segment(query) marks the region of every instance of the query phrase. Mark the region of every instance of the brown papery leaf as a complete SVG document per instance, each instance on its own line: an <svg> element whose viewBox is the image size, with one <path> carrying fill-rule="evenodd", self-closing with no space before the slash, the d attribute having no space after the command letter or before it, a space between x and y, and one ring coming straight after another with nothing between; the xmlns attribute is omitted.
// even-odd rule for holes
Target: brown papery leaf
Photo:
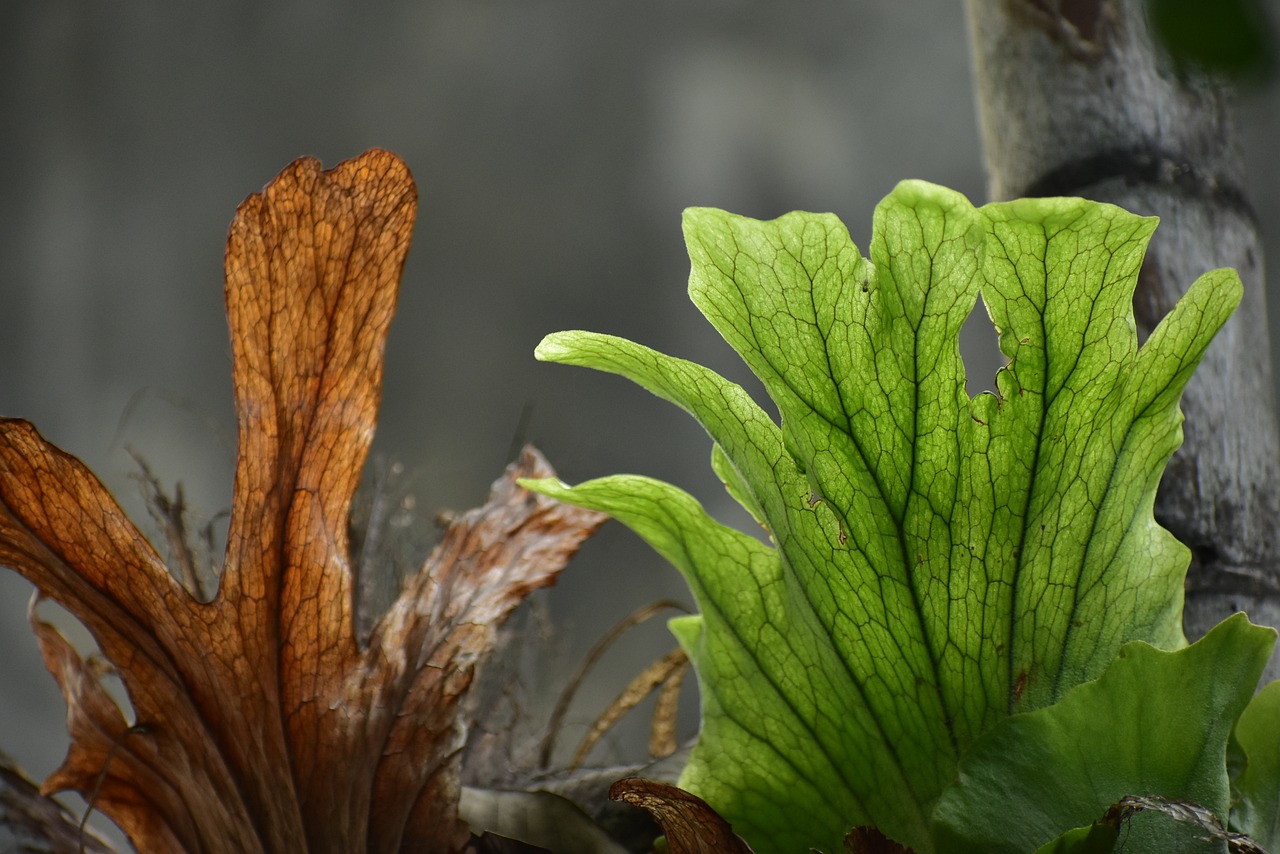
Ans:
<svg viewBox="0 0 1280 854"><path fill-rule="evenodd" d="M516 485L516 478L552 476L546 461L529 448L495 485L487 504L458 518L373 631L366 649L357 644L347 526L349 510L374 430L386 338L416 210L416 187L399 157L377 149L326 172L315 159L300 159L240 206L230 229L226 257L226 301L232 336L239 449L224 571L214 600L203 604L188 594L94 476L80 462L46 442L25 420L0 419L0 563L12 566L86 625L122 679L135 714L132 726L85 662L55 628L32 617L45 662L66 696L71 744L65 763L42 784L45 794L67 789L96 794L95 806L119 824L142 852L458 851L469 837L457 815L459 753L467 732L461 704L476 668L493 647L496 626L534 588L546 586L604 517L534 496Z"/></svg>
<svg viewBox="0 0 1280 854"><path fill-rule="evenodd" d="M704 801L691 793L669 784L637 777L630 777L615 782L610 789L610 798L637 806L649 812L663 830L671 854L752 854L750 847L732 831L731 826Z"/></svg>
<svg viewBox="0 0 1280 854"><path fill-rule="evenodd" d="M569 765L569 771L580 767L596 744L623 716L656 690L674 681L677 689L689 662L682 648L677 647L638 673L593 723L580 745ZM654 718L654 725L651 731L651 751L657 759L659 753L664 756L676 752L674 720L670 721L669 732L663 730L668 721L658 720L662 710L656 710ZM673 719L675 711L667 711L667 715Z"/></svg>

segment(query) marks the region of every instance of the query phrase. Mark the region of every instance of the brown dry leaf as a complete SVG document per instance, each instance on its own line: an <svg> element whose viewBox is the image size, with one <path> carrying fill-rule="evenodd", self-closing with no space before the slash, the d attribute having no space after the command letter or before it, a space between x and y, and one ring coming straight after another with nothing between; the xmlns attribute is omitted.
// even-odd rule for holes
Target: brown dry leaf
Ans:
<svg viewBox="0 0 1280 854"><path fill-rule="evenodd" d="M610 798L634 805L648 811L662 828L671 854L752 854L750 847L732 831L731 826L704 801L691 793L672 785L637 777L630 777L615 782L610 789Z"/></svg>
<svg viewBox="0 0 1280 854"><path fill-rule="evenodd" d="M240 206L230 229L226 257L226 300L232 336L239 450L224 572L213 601L201 604L179 584L96 478L77 460L49 444L24 420L0 419L0 563L13 567L84 623L119 673L136 715L132 727L92 670L54 627L32 618L45 662L66 696L71 746L63 765L43 783L43 791L97 791L96 804L146 852L458 851L469 837L457 815L459 755L466 733L460 705L478 664L491 651L497 624L532 590L546 585L605 517L545 500L518 487L515 479L553 474L539 454L528 449L495 485L487 504L458 518L361 648L356 637L346 519L375 426L386 337L416 209L416 188L400 158L376 149L326 172L315 159L300 159Z"/></svg>
<svg viewBox="0 0 1280 854"><path fill-rule="evenodd" d="M655 759L660 759L674 754L678 749L677 730L680 690L691 665L687 657L681 649L681 663L675 667L668 677L659 687L650 726L649 746L650 756Z"/></svg>
<svg viewBox="0 0 1280 854"><path fill-rule="evenodd" d="M659 600L637 608L617 623L595 643L566 684L550 716L545 733L539 747L538 768L545 769L549 767L556 742L570 705L589 672L612 645L626 633L665 610L672 609L689 614L689 608L672 600Z"/></svg>
<svg viewBox="0 0 1280 854"><path fill-rule="evenodd" d="M869 826L859 826L852 829L846 836L844 840L845 848L848 854L914 854L914 850L888 838L877 828Z"/></svg>
<svg viewBox="0 0 1280 854"><path fill-rule="evenodd" d="M649 665L631 681L596 719L580 744L569 766L570 771L580 767L596 744L622 717L657 689L674 680L678 687L689 664L688 659L682 648L678 647ZM653 731L658 735L651 735L651 751L657 759L660 750L664 756L674 753L676 748L673 720L669 736L670 746L667 750L667 735L663 729L667 721L660 719L663 709L655 712Z"/></svg>

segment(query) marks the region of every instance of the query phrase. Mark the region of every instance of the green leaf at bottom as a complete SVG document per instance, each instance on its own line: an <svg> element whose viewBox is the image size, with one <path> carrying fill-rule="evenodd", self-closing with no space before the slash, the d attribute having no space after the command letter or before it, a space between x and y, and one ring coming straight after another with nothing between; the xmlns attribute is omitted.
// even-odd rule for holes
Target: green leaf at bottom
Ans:
<svg viewBox="0 0 1280 854"><path fill-rule="evenodd" d="M1233 737L1245 760L1245 766L1235 782L1237 799L1231 817L1231 829L1247 834L1269 851L1280 850L1280 682L1273 682L1264 688L1247 706L1237 722Z"/></svg>
<svg viewBox="0 0 1280 854"><path fill-rule="evenodd" d="M1005 719L979 740L959 767L958 782L944 793L934 814L937 850L960 852L1031 852L1071 829L1090 825L1126 795L1152 795L1195 803L1223 818L1230 806L1225 747L1232 726L1246 705L1274 644L1275 630L1253 626L1241 613L1216 626L1204 639L1178 652L1163 652L1139 641L1127 645L1101 678L1070 690L1058 704ZM1125 852L1176 850L1153 838L1165 829L1155 816L1143 819L1142 834L1129 833ZM1178 828L1179 838L1188 839L1185 829Z"/></svg>

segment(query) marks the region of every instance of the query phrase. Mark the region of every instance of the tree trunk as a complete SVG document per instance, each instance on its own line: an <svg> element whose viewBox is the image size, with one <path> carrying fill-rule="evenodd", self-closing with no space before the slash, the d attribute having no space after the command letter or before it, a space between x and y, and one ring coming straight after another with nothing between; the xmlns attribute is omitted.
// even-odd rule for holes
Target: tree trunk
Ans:
<svg viewBox="0 0 1280 854"><path fill-rule="evenodd" d="M1176 73L1151 38L1144 4L1138 0L966 0L991 198L1073 195L1114 203L1136 213L1160 215L1161 223L1148 252L1134 301L1139 335L1145 338L1199 274L1225 265L1238 269L1245 289L1242 305L1212 345L1183 396L1185 443L1170 463L1156 501L1156 518L1192 550L1184 622L1189 637L1197 638L1230 613L1244 609L1256 623L1280 625L1280 563L1275 537L1280 519L1277 472L1280 466L1261 251L1254 214L1245 196L1242 160L1235 141L1230 92L1209 80ZM1280 677L1275 656L1266 677Z"/></svg>

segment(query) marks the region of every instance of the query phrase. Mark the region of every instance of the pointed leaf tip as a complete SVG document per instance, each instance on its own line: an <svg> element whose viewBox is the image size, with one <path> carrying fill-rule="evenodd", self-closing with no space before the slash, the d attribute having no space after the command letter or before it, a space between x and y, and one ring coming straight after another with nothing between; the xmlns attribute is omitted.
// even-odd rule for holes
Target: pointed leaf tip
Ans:
<svg viewBox="0 0 1280 854"><path fill-rule="evenodd" d="M572 351L572 341L575 333L570 331L547 334L536 347L534 353L535 358L539 361L550 362L561 362L566 360Z"/></svg>

